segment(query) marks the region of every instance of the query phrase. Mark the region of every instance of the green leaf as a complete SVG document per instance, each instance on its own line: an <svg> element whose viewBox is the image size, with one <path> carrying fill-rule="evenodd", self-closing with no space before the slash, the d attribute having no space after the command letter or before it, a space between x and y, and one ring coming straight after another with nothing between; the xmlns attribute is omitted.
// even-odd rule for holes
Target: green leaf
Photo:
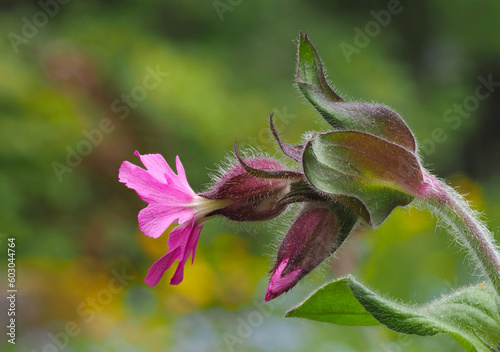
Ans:
<svg viewBox="0 0 500 352"><path fill-rule="evenodd" d="M356 102L352 103L332 103L322 102L319 111L326 120L335 128L342 130L357 130L363 132L369 133L396 144L412 152L416 151L416 144L415 139L411 131L400 116L396 112L385 106L376 104L360 103Z"/></svg>
<svg viewBox="0 0 500 352"><path fill-rule="evenodd" d="M331 87L326 79L321 60L315 48L307 36L301 34L299 39L297 73L296 81L302 93L332 127L339 130L356 130L373 134L396 144L415 153L416 143L413 134L401 117L394 111L383 105L360 103L346 103Z"/></svg>
<svg viewBox="0 0 500 352"><path fill-rule="evenodd" d="M500 341L500 318L499 309L494 292L490 286L483 284L466 288L422 306L411 306L393 302L380 296L368 289L351 277L344 277L324 286L311 295L308 299L286 314L287 317L298 317L341 325L360 326L384 325L389 328L398 332L423 336L430 336L440 333L446 333L453 337L466 351L475 352L491 352Z"/></svg>
<svg viewBox="0 0 500 352"><path fill-rule="evenodd" d="M421 168L417 158L414 154L399 146L372 135L365 133L353 131L337 131L331 133L316 135L307 143L303 156L303 167L305 175L314 187L323 192L340 197L350 197L348 201L343 201L348 205L366 221L375 227L381 224L395 207L409 204L417 194L423 178Z"/></svg>
<svg viewBox="0 0 500 352"><path fill-rule="evenodd" d="M351 278L343 278L328 284L319 289L301 304L287 313L285 317L293 317L306 318L312 320L340 325L351 326L375 326L380 324L364 307L356 298L352 293L348 282Z"/></svg>
<svg viewBox="0 0 500 352"><path fill-rule="evenodd" d="M296 80L301 90L304 89L311 92L311 95L320 95L331 101L338 102L342 102L343 100L340 96L335 93L328 83L323 70L322 63L316 50L305 33L299 35L297 75Z"/></svg>

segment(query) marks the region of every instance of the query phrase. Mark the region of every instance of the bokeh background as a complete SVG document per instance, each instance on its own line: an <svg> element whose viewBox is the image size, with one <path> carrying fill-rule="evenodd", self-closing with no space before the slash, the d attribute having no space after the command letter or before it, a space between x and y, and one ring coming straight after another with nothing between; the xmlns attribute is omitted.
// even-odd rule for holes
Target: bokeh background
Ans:
<svg viewBox="0 0 500 352"><path fill-rule="evenodd" d="M146 238L137 228L137 213L146 204L116 179L121 161L139 162L132 152L162 153L170 164L180 155L192 187L199 192L211 181L208 175L230 152L236 138L242 147L253 146L272 154L277 151L267 132L268 113L276 111L278 127L287 141L296 143L304 131L328 127L293 87L298 30L307 32L322 55L329 77L345 98L384 103L399 111L416 134L426 166L464 191L475 208L485 214L493 231L500 225L500 137L500 84L482 84L486 81L500 82L500 3L496 1L399 1L372 1L368 2L231 0L203 1L0 1L0 174L1 287L7 283L7 238L17 238L17 345L11 346L3 333L0 350L23 351L458 351L458 345L445 335L428 338L398 335L383 328L350 328L281 317L316 288L334 278L351 273L376 290L406 302L423 303L455 288L478 280L446 232L435 228L435 221L426 211L398 209L377 231L363 230L352 238L336 260L309 277L282 298L267 304L262 304L277 239L286 229L287 219L263 225L238 225L214 220L204 227L193 266L187 264L183 283L172 287L165 278L153 289L142 283L149 266L166 251L166 234L159 239ZM1 299L0 322L7 323L7 299ZM143 81L155 70L157 86ZM397 10L388 18L388 8Z"/></svg>

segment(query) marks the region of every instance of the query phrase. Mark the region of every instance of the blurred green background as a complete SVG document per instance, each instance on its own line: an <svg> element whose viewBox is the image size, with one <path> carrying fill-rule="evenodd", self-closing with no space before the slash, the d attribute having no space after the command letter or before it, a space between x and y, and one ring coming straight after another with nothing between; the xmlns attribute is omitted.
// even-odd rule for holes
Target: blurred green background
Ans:
<svg viewBox="0 0 500 352"><path fill-rule="evenodd" d="M0 350L29 351L458 351L458 345L446 336L427 338L399 335L384 328L349 328L281 317L285 312L306 297L314 289L340 275L353 273L373 289L407 302L422 303L461 285L479 281L445 231L435 229L435 221L426 211L398 209L379 230L358 232L334 261L306 279L281 299L262 304L278 238L286 231L287 219L262 225L238 225L216 220L204 226L194 265L186 265L184 282L172 287L165 278L153 289L142 283L149 266L166 251L166 234L157 240L145 237L137 228L137 213L146 204L116 179L123 160L139 163L133 152L162 153L170 164L179 154L194 191L202 191L210 179L208 175L231 150L234 141L272 153L277 151L267 132L268 114L276 110L278 127L288 142L297 142L304 131L328 128L293 86L298 30L306 31L319 50L330 78L344 98L384 103L399 111L417 136L426 166L466 193L476 209L484 213L494 231L500 224L500 143L499 134L500 86L500 3L495 1L385 1L346 2L321 0L276 2L230 0L210 1L0 1L0 78L0 234L3 286L7 276L7 237L17 238L17 345L8 345L5 333L0 342ZM7 299L1 301L0 321L7 322ZM157 70L156 87L147 77Z"/></svg>

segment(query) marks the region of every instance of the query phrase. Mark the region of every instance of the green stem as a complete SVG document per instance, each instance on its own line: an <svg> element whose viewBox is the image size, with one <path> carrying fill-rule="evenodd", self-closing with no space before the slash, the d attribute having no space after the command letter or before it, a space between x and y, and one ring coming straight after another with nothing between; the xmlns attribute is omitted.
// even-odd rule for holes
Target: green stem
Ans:
<svg viewBox="0 0 500 352"><path fill-rule="evenodd" d="M425 191L423 193L425 202L436 212L442 216L443 220L455 230L456 237L460 244L466 247L473 260L481 270L490 280L500 300L500 252L494 242L493 236L483 223L477 218L474 212L469 206L455 190L438 180L431 175L425 175L426 183Z"/></svg>

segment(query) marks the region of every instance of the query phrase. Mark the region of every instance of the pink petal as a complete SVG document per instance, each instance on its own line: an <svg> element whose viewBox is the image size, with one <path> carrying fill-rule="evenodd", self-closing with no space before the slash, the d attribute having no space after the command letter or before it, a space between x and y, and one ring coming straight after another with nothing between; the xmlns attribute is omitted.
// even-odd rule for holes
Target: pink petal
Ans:
<svg viewBox="0 0 500 352"><path fill-rule="evenodd" d="M286 267L288 263L288 257L282 261L272 275L265 298L265 302L275 298L287 291L296 284L299 278L302 269L296 269L282 276L282 274Z"/></svg>
<svg viewBox="0 0 500 352"><path fill-rule="evenodd" d="M169 226L176 220L181 224L193 219L194 213L192 209L181 206L166 206L163 204L152 203L140 211L138 216L139 228L144 234L150 237L157 238L162 235Z"/></svg>
<svg viewBox="0 0 500 352"><path fill-rule="evenodd" d="M192 192L193 196L195 194L192 190L188 183L186 176L185 171L179 157L177 155L176 158L176 170L178 175L175 180L179 188L185 189L187 193L188 192Z"/></svg>
<svg viewBox="0 0 500 352"><path fill-rule="evenodd" d="M193 222L192 228L184 230L184 227L174 230L170 235L168 242L169 248L173 245L178 245L182 248L182 252L180 261L176 271L169 284L176 285L183 281L183 272L184 266L188 259L191 254L193 263L194 259L196 247L202 227L198 225ZM189 225L185 227L185 228L189 228Z"/></svg>
<svg viewBox="0 0 500 352"><path fill-rule="evenodd" d="M165 177L165 174L172 175L173 172L161 154L149 154L141 155L136 150L134 154L138 156L143 164L150 173L154 177L159 181L164 183L168 183Z"/></svg>
<svg viewBox="0 0 500 352"><path fill-rule="evenodd" d="M175 174L160 154L154 154L140 155L137 151L136 153L148 170L146 170L127 161L123 162L119 171L119 181L126 184L127 187L134 189L142 200L146 201L149 205L139 213L139 227L146 235L154 238L159 237L176 219L180 225L192 219L195 215L194 209L189 206L192 202L195 195L194 191L190 187L187 181L184 169L178 157L176 159L176 164L179 174Z"/></svg>
<svg viewBox="0 0 500 352"><path fill-rule="evenodd" d="M187 180L183 166L178 156L176 156L176 164L177 174L174 173L165 160L160 154L150 154L140 155L136 150L135 154L140 157L141 162L145 165L149 173L154 177L161 182L169 184L173 188L177 189L188 195L194 196L195 192L191 188Z"/></svg>
<svg viewBox="0 0 500 352"><path fill-rule="evenodd" d="M171 232L170 237L168 241L169 249L165 255L152 265L145 280L148 285L153 286L157 284L166 270L168 270L176 259L179 260L178 266L174 275L171 280L170 284L176 285L183 281L183 267L192 253L193 261L196 247L202 227L191 221L191 223L185 226L178 228Z"/></svg>
<svg viewBox="0 0 500 352"><path fill-rule="evenodd" d="M144 282L150 286L155 286L159 282L163 275L166 270L168 270L173 263L177 258L181 249L177 248L173 251L168 252L153 264L149 270L147 275Z"/></svg>
<svg viewBox="0 0 500 352"><path fill-rule="evenodd" d="M124 160L119 170L119 181L126 184L128 188L134 189L137 193L144 201L149 202L158 197L159 194L168 195L170 190L168 186L165 182L161 182L157 179L149 172L134 164Z"/></svg>
<svg viewBox="0 0 500 352"><path fill-rule="evenodd" d="M178 176L171 170L160 154L152 154L151 155L141 156L141 160L149 167L148 171L127 161L123 162L119 171L119 181L126 184L128 188L134 189L142 199L148 202L152 199L162 200L175 199L190 200L195 194L187 181L181 164L182 175Z"/></svg>

